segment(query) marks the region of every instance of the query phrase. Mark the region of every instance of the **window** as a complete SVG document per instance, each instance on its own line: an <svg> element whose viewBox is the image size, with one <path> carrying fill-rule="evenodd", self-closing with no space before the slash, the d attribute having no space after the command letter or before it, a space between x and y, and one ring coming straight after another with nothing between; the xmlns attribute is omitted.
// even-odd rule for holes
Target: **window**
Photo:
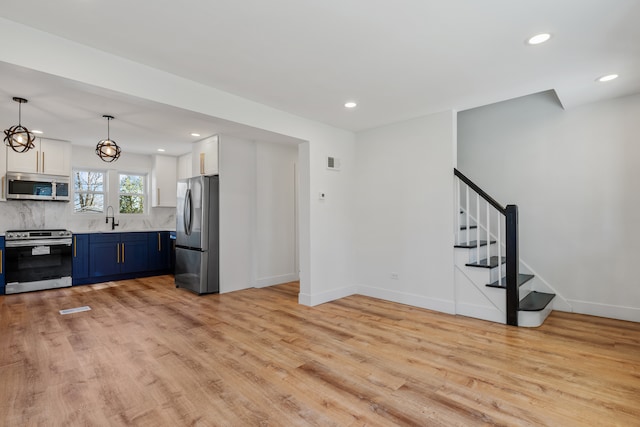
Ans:
<svg viewBox="0 0 640 427"><path fill-rule="evenodd" d="M122 214L144 214L145 185L145 176L141 175L121 174L119 176L119 212Z"/></svg>
<svg viewBox="0 0 640 427"><path fill-rule="evenodd" d="M74 212L79 213L104 213L105 191L105 173L101 171L76 170L74 173Z"/></svg>

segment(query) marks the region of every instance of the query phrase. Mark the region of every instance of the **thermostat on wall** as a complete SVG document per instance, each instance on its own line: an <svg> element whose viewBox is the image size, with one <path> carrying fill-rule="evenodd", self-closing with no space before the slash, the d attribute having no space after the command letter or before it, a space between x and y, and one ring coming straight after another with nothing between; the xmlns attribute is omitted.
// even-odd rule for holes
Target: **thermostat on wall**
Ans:
<svg viewBox="0 0 640 427"><path fill-rule="evenodd" d="M339 171L340 169L340 161L338 158L329 156L328 158L327 156L327 161L326 166L328 170L332 170Z"/></svg>

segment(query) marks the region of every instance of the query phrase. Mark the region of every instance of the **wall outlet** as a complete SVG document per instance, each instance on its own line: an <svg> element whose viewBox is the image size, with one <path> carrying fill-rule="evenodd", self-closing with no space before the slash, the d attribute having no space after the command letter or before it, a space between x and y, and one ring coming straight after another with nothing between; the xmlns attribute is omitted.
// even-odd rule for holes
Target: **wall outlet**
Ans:
<svg viewBox="0 0 640 427"><path fill-rule="evenodd" d="M394 280L398 280L399 278L399 274L396 272L391 272L390 274L390 278Z"/></svg>

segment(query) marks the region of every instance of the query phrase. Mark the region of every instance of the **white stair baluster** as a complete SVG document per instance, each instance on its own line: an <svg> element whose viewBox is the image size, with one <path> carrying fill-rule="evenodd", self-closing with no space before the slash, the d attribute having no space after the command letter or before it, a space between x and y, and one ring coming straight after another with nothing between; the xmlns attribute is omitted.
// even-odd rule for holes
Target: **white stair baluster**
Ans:
<svg viewBox="0 0 640 427"><path fill-rule="evenodd" d="M479 262L481 258L480 257L480 223L481 225L480 218L480 196L477 192L476 195L476 249L477 261Z"/></svg>
<svg viewBox="0 0 640 427"><path fill-rule="evenodd" d="M501 244L502 214L498 212L498 237L497 241L498 245L498 272L499 278L498 282L500 287L502 287L502 272L501 251Z"/></svg>
<svg viewBox="0 0 640 427"><path fill-rule="evenodd" d="M469 232L469 226L470 222L469 213L470 209L469 202L469 189L468 185L465 185L466 189L466 240L467 246L470 242L469 237L470 237Z"/></svg>
<svg viewBox="0 0 640 427"><path fill-rule="evenodd" d="M486 227L486 249L487 259L490 260L490 206L488 200L486 203L486 214L487 218Z"/></svg>

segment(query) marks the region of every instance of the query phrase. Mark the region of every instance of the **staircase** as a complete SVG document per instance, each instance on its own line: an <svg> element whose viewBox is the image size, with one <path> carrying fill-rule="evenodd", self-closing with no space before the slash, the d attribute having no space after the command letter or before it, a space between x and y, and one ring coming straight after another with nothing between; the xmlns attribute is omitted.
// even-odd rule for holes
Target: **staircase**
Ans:
<svg viewBox="0 0 640 427"><path fill-rule="evenodd" d="M537 280L535 274L526 270L519 257L518 244L518 208L514 205L503 206L455 168L457 208L456 209L455 264L456 299L456 313L463 315L515 326L536 327L541 325L552 310L555 295L543 281Z"/></svg>

